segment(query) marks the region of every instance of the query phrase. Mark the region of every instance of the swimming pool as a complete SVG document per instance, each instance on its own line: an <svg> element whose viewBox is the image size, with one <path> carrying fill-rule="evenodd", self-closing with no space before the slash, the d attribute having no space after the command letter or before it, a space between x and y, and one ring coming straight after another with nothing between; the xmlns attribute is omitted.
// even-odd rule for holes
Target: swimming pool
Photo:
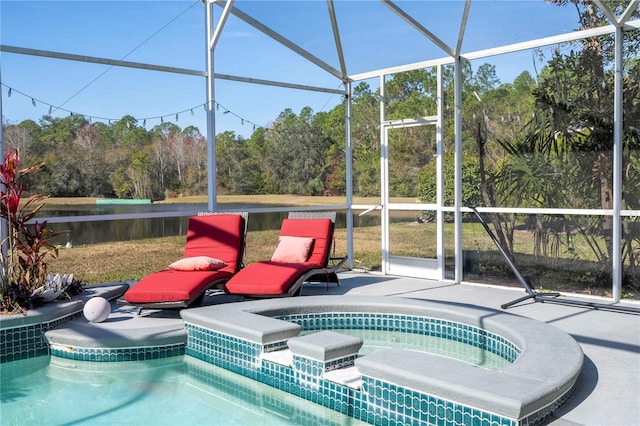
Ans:
<svg viewBox="0 0 640 426"><path fill-rule="evenodd" d="M183 310L179 328L156 330L133 330L125 316L113 318L106 324L92 324L80 319L46 332L51 342L52 365L63 359L79 367L65 370L87 375L81 367L88 361L97 360L115 370L139 363L126 360L168 357L166 361L180 360L186 364L212 365L216 371L237 373L256 385L266 385L313 403L308 408L324 406L344 415L338 422L355 420L379 424L415 423L448 425L460 424L519 425L539 423L569 398L582 364L582 352L576 342L567 334L545 324L499 311L419 300L385 297L308 296L299 298L251 301ZM496 370L489 370L435 354L420 352L411 347L391 348L360 353L360 339L348 335L351 330L367 333L378 330L391 334L426 335L440 339L453 340L485 355L497 356L508 362ZM21 346L11 343L22 339L22 328L12 328L2 339L26 354ZM148 380L134 389L154 388ZM13 356L4 344L3 360ZM153 318L154 325L163 324L163 318ZM163 400L151 392L149 400ZM133 404L148 398L130 398ZM202 375L191 369L188 374ZM168 389L161 383L158 389Z"/></svg>
<svg viewBox="0 0 640 426"><path fill-rule="evenodd" d="M93 362L80 362L53 357L43 356L0 365L1 389L1 425L41 425L82 424L224 425L289 425L294 424L327 425L361 424L355 419L263 384L192 358L181 356L157 360L115 363Z"/></svg>

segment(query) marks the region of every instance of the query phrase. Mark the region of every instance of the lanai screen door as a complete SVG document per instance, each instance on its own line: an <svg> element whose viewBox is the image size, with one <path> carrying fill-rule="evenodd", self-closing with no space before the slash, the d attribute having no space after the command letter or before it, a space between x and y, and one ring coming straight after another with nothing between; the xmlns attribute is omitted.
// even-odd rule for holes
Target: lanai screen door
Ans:
<svg viewBox="0 0 640 426"><path fill-rule="evenodd" d="M383 183L382 206L382 267L385 274L435 279L444 279L443 216L441 209L442 177L442 150L437 117L424 117L416 119L383 122L381 178Z"/></svg>

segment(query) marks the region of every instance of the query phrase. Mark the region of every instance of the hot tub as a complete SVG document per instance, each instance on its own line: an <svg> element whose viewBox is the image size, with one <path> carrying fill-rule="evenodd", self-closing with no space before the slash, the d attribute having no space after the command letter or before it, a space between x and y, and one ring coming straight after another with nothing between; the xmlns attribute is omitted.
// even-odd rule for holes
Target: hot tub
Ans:
<svg viewBox="0 0 640 426"><path fill-rule="evenodd" d="M183 310L181 314L188 334L186 354L225 368L368 422L378 424L394 424L398 423L518 425L540 423L569 398L582 367L583 353L575 340L563 331L540 322L504 312L475 307L392 297L311 296L297 298L261 300ZM449 358L423 352L393 348L358 356L359 344L339 333L341 328L352 327L354 323L366 327L392 327L427 334L431 333L478 347L509 359L506 366L497 371L480 368ZM312 334L300 337L300 331L312 324L317 338Z"/></svg>

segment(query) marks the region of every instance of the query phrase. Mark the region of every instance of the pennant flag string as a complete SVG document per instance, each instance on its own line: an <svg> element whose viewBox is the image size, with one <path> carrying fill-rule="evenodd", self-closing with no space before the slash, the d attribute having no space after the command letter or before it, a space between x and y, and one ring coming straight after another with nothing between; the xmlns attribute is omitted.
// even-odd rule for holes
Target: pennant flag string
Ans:
<svg viewBox="0 0 640 426"><path fill-rule="evenodd" d="M2 83L2 85L8 89L7 96L11 97L14 92L19 94L31 100L32 106L45 105L48 109L48 115L55 111L62 111L72 116L82 116L90 122L96 120L111 123L121 120L117 118L112 118L83 114L63 108L41 100ZM138 118L134 117L137 121L142 121L144 127L146 127L147 121L160 120L161 125L165 120L165 118L174 117L175 121L179 121L179 115L187 113L194 117L195 113L193 110L202 106L206 112L208 104L204 103L173 113L156 116ZM246 124L253 126L253 130L263 127L235 113L213 99L212 104L217 112L222 109L222 114L228 114L237 118L243 126Z"/></svg>

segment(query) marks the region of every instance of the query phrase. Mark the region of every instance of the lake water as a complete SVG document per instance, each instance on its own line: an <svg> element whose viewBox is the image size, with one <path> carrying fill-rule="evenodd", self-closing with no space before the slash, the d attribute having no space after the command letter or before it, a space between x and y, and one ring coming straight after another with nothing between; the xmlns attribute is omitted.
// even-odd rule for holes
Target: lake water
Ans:
<svg viewBox="0 0 640 426"><path fill-rule="evenodd" d="M48 217L93 216L96 220L77 222L50 223L49 227L55 231L70 231L62 236L58 237L58 243L64 245L69 241L74 245L79 245L162 237L186 235L188 216L180 217L175 215L181 213L188 214L207 210L207 204L138 204L90 205L81 205L57 206L50 208L45 206L38 216L43 219ZM252 215L249 225L252 230L269 229L270 222L282 220L277 212L269 217L263 216L258 221L258 215ZM113 220L100 220L94 216L111 215L159 214L166 213L160 217ZM235 206L220 206L227 211Z"/></svg>
<svg viewBox="0 0 640 426"><path fill-rule="evenodd" d="M53 243L64 245L69 242L73 245L80 245L119 241L186 235L188 218L177 216L182 213L186 215L207 210L207 204L152 204L76 205L44 207L36 218L40 221L52 217L49 226L53 231L69 231L57 238ZM282 220L289 214L285 212L251 213L248 225L248 231L271 230L280 229ZM101 220L94 216L107 215L134 215L136 214L155 214L161 217L112 220ZM364 217L354 216L355 226L380 224L379 214L372 212ZM269 207L264 205L232 204L218 204L220 209L228 211L244 211L248 209ZM93 216L92 220L79 222L56 222L55 217ZM344 212L337 212L336 227L345 227L346 217Z"/></svg>

